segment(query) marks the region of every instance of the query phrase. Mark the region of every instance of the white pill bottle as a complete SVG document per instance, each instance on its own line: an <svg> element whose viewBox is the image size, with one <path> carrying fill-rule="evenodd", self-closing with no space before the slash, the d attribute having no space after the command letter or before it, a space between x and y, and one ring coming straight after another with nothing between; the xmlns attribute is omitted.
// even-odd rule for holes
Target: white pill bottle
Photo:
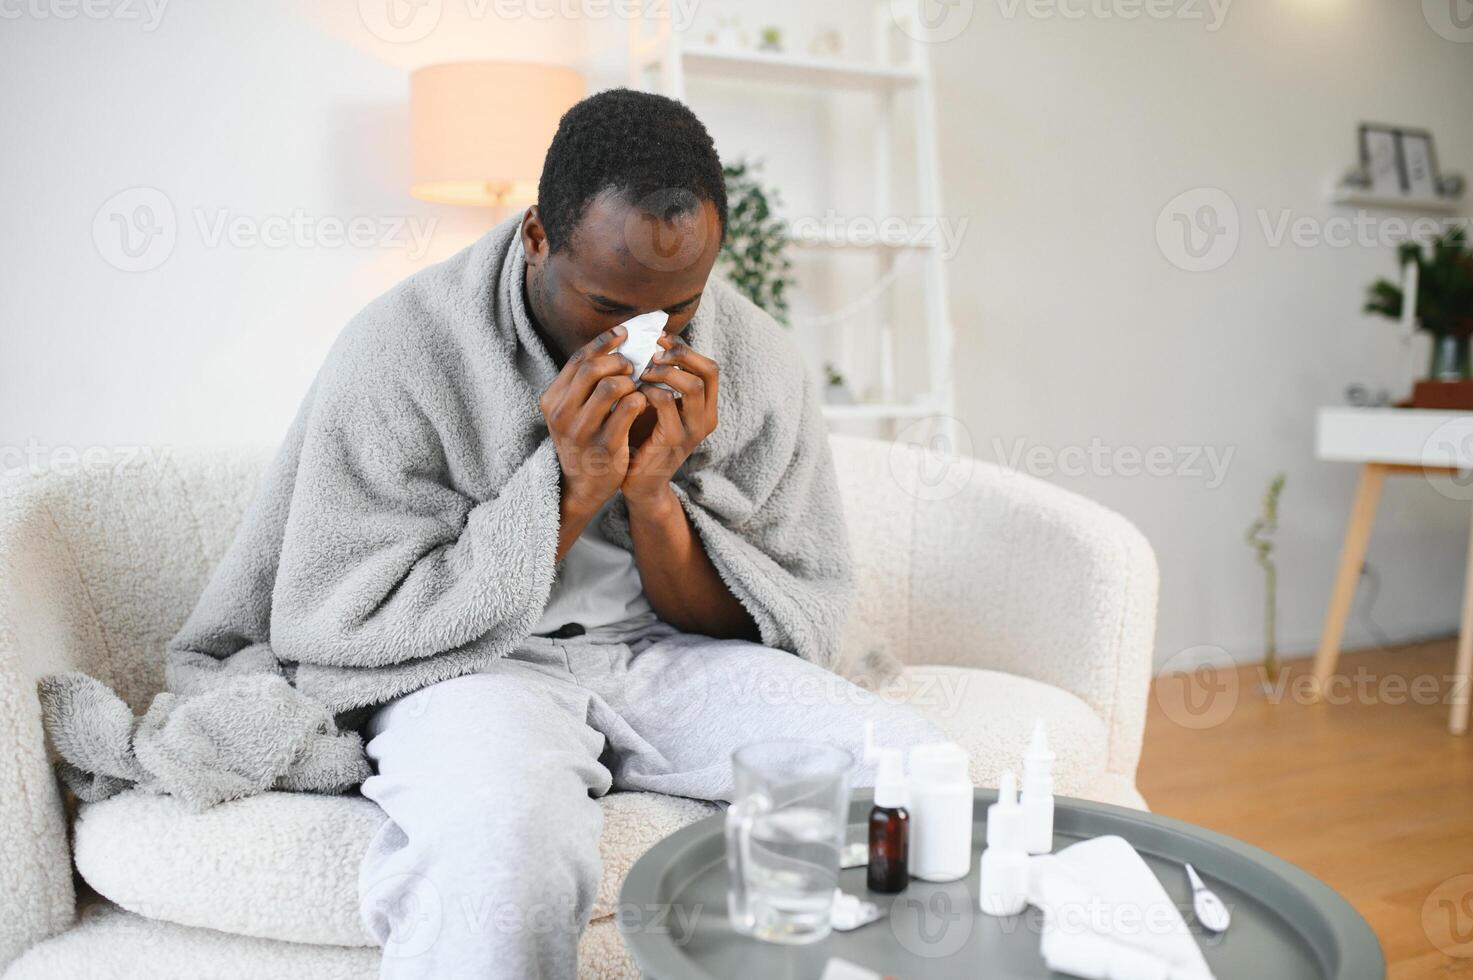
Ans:
<svg viewBox="0 0 1473 980"><path fill-rule="evenodd" d="M973 827L973 788L968 771L968 758L964 748L953 742L933 742L913 746L909 753L910 813L911 817L910 872L912 877L927 881L940 882L959 880L969 873L971 866Z"/></svg>

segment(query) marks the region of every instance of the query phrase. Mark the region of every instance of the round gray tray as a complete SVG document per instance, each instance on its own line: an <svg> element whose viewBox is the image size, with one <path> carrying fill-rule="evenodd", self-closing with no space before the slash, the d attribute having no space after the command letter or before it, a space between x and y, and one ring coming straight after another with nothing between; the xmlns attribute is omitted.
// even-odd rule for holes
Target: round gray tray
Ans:
<svg viewBox="0 0 1473 980"><path fill-rule="evenodd" d="M892 896L867 891L864 867L841 870L839 888L889 908L886 918L807 946L769 944L734 932L727 920L724 813L705 818L667 837L635 862L621 889L618 922L621 933L644 974L653 980L726 980L735 976L777 980L817 980L832 955L902 980L988 977L1003 980L1057 977L1044 967L1039 951L1040 914L1033 907L1020 916L1000 919L976 913L977 858L985 843L985 808L996 799L994 790L976 791L972 865L968 875L953 883L929 883L912 879L907 890ZM1385 980L1385 964L1380 946L1364 919L1328 886L1285 861L1235 839L1170 818L1099 803L1059 798L1056 805L1055 850L1080 840L1114 833L1128 840L1144 858L1184 916L1218 980ZM1219 937L1201 930L1191 912L1191 892L1180 863L1190 861L1233 912L1231 928ZM864 840L873 792L867 789L853 794L848 840Z"/></svg>

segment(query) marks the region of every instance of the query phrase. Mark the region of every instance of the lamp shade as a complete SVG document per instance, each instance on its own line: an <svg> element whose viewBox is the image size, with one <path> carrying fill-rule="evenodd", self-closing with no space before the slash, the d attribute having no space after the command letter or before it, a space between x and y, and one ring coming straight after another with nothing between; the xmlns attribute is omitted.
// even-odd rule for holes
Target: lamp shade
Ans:
<svg viewBox="0 0 1473 980"><path fill-rule="evenodd" d="M412 72L410 79L411 195L422 200L457 204L492 205L533 201L544 158L562 114L582 98L586 87L582 75L570 68L521 62L469 61L433 65Z"/></svg>

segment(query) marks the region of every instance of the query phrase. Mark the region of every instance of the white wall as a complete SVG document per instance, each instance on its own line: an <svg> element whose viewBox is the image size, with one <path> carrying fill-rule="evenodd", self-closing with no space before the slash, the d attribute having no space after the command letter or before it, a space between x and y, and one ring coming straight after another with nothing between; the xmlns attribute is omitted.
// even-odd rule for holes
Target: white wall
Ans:
<svg viewBox="0 0 1473 980"><path fill-rule="evenodd" d="M414 20L395 32L381 16L388 4L151 0L163 7L155 23L142 2L88 4L115 17L61 16L79 8L65 0L15 0L0 7L0 75L5 153L0 154L0 204L8 222L0 274L0 469L30 464L30 448L184 444L278 438L333 337L357 308L415 268L451 254L490 226L489 211L427 205L408 197L407 72L421 64L479 56L571 63L582 54L582 25L537 19L498 20L487 4L437 3L416 9L441 12L434 29L420 39ZM111 212L129 218L138 203L153 205L157 226L175 228L172 252L160 236L142 271L127 271Z"/></svg>
<svg viewBox="0 0 1473 980"><path fill-rule="evenodd" d="M1154 541L1164 573L1160 658L1205 644L1248 655L1258 647L1260 577L1241 535L1271 474L1288 471L1280 552L1284 645L1307 650L1317 633L1354 477L1347 468L1311 461L1311 413L1353 380L1400 386L1408 368L1392 326L1359 316L1363 285L1392 268L1389 248L1268 245L1257 212L1325 219L1345 213L1324 203L1321 186L1352 159L1354 125L1365 118L1431 127L1445 167L1473 172L1473 123L1466 111L1473 47L1439 38L1414 5L1362 0L1235 0L1216 31L1202 21L1063 17L1056 6L979 0L959 37L934 46L948 215L969 225L951 272L962 414L977 455L990 458L1015 447L1199 447L1232 457L1220 487L1196 477L1050 476L1131 516ZM337 329L366 300L417 266L452 253L486 227L487 214L415 203L407 196L406 71L420 64L472 56L599 64L614 82L626 24L614 16L573 25L539 17L497 18L483 2L444 0L432 30L386 28L374 3L320 5L164 0L156 27L142 4L96 8L117 16L64 19L66 0L0 5L1 207L8 220L0 288L0 460L13 467L24 450L276 439ZM1390 485L1370 558L1386 579L1374 617L1393 639L1455 628L1468 514L1417 479ZM756 96L746 112L710 108L722 153L735 156L763 138L836 141L791 157L792 204L805 209L815 165L849 194L866 164L854 106L798 104L791 117L765 114L775 100ZM1186 273L1169 262L1156 238L1157 217L1175 195L1202 186L1226 191L1243 221L1237 253L1214 272ZM168 259L148 271L126 272L109 215L119 193L142 187L160 191L175 214L176 240ZM282 217L307 222L287 247L209 242L210 226L223 216L253 230ZM371 221L387 244L326 246L305 236L354 219ZM786 16L814 24L839 8L816 4L749 6L746 27ZM1067 10L1124 9L1128 0L1067 0ZM422 242L392 224L401 219L430 234ZM1356 622L1351 643L1369 639Z"/></svg>
<svg viewBox="0 0 1473 980"><path fill-rule="evenodd" d="M1311 651L1317 639L1355 479L1352 467L1312 460L1314 407L1340 402L1347 382L1364 381L1404 394L1409 361L1390 323L1360 315L1365 284L1395 270L1390 247L1273 246L1260 225L1260 211L1275 228L1284 213L1322 223L1354 213L1325 203L1323 185L1353 162L1355 125L1363 119L1429 127L1445 168L1473 174L1473 44L1447 41L1432 30L1419 4L1366 0L1236 0L1214 31L1206 2L1189 5L1210 20L1032 16L1058 7L987 0L961 39L937 46L948 207L973 219L953 276L964 415L982 457L1022 439L1056 453L1071 447L1200 447L1232 458L1221 486L1190 476L1055 475L1054 480L1130 515L1156 546L1163 579L1158 661L1203 644L1249 658L1261 651L1261 574L1242 538L1272 474L1287 471L1278 544L1282 646ZM1368 559L1384 579L1373 617L1391 638L1456 631L1469 508L1440 496L1419 477L1389 483ZM1157 217L1177 194L1205 186L1226 192L1242 221L1237 251L1220 269L1193 273L1174 266L1157 243ZM1356 615L1347 643L1372 642Z"/></svg>

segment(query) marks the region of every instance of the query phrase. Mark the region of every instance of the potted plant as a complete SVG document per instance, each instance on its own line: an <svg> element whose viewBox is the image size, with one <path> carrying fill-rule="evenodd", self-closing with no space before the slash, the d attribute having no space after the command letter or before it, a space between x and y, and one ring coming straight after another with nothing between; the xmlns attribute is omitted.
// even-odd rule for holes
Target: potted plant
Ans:
<svg viewBox="0 0 1473 980"><path fill-rule="evenodd" d="M1425 248L1416 241L1405 242L1398 249L1400 268L1414 262L1417 266L1415 318L1419 328L1431 334L1433 342L1429 377L1436 380L1466 380L1473 377L1473 367L1470 363L1470 339L1473 335L1473 251L1469 250L1465 228L1459 227L1448 231ZM1381 278L1370 286L1364 311L1395 319L1402 318L1405 299L1401 285Z"/></svg>
<svg viewBox="0 0 1473 980"><path fill-rule="evenodd" d="M824 398L830 404L852 404L854 400L842 374L832 363L824 362L825 383Z"/></svg>
<svg viewBox="0 0 1473 980"><path fill-rule="evenodd" d="M1273 559L1274 536L1278 528L1279 499L1285 483L1285 474L1280 473L1271 481L1263 498L1261 515L1248 527L1245 539L1254 552L1256 560L1264 572L1264 661L1263 665L1265 690L1271 689L1278 681L1281 669L1277 648L1276 614L1277 610L1276 577L1276 565Z"/></svg>
<svg viewBox="0 0 1473 980"><path fill-rule="evenodd" d="M784 326L788 325L788 291L794 282L791 260L787 253L789 237L785 224L774 212L779 202L776 192L765 188L756 177L758 165L742 161L723 167L728 200L727 236L719 256L719 264L728 281L755 304Z"/></svg>

